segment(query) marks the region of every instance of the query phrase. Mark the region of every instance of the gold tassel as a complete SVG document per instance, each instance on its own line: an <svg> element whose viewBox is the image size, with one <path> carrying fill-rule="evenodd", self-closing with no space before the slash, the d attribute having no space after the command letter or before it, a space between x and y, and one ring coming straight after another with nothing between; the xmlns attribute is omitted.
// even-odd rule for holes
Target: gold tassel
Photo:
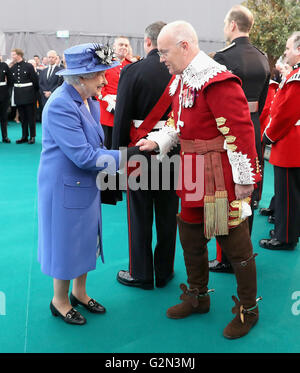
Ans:
<svg viewBox="0 0 300 373"><path fill-rule="evenodd" d="M215 196L205 196L204 199L204 215L205 233L205 237L208 239L213 238L215 234Z"/></svg>
<svg viewBox="0 0 300 373"><path fill-rule="evenodd" d="M229 207L228 202L227 191L226 190L224 191L216 191L215 194L215 200L216 210L215 214L216 224L216 235L228 235L228 217Z"/></svg>

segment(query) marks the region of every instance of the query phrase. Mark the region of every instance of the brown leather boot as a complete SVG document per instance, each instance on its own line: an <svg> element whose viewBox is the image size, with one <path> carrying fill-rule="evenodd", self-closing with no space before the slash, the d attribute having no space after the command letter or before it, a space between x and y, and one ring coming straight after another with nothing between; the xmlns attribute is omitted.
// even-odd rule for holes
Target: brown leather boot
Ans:
<svg viewBox="0 0 300 373"><path fill-rule="evenodd" d="M236 313L236 317L227 325L223 332L224 337L231 339L236 339L245 336L256 323L259 317L259 313L257 303L262 297L257 298L255 305L253 307L245 308L235 296L231 296L235 303L235 305L232 310L232 313Z"/></svg>
<svg viewBox="0 0 300 373"><path fill-rule="evenodd" d="M186 317L194 313L200 313L200 314L208 312L210 307L210 298L208 293L213 290L211 290L205 293L200 294L198 289L188 289L185 284L181 284L180 287L183 291L183 292L180 298L183 302L172 307L167 310L167 317L175 319L181 319Z"/></svg>
<svg viewBox="0 0 300 373"><path fill-rule="evenodd" d="M229 236L219 236L217 239L227 256L233 267L237 282L237 292L239 300L234 296L232 297L236 304L232 311L238 315L228 324L223 333L226 338L232 339L241 337L248 333L257 321L259 316L256 297L257 290L256 267L254 258L258 254L253 254L253 249L250 237L247 219L235 228L230 229Z"/></svg>
<svg viewBox="0 0 300 373"><path fill-rule="evenodd" d="M168 309L167 314L168 317L177 319L186 317L194 313L205 313L209 311L210 303L210 298L207 286L209 276L208 259L207 244L208 240L204 237L204 225L184 222L177 214L177 219L180 239L183 250L188 282L190 287L190 290L183 283L180 286L184 293L179 297L183 302Z"/></svg>

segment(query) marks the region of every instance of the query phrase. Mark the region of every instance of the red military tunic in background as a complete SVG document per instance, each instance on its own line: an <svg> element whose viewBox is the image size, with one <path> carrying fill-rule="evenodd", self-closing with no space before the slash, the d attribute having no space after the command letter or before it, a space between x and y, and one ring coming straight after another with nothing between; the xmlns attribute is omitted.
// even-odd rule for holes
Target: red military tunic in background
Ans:
<svg viewBox="0 0 300 373"><path fill-rule="evenodd" d="M300 104L299 100L300 94L300 68L297 68L290 73L279 87L274 98L270 113L270 122L265 131L265 135L269 138L272 143L271 153L269 162L275 166L284 167L300 167Z"/></svg>
<svg viewBox="0 0 300 373"><path fill-rule="evenodd" d="M100 103L100 120L102 125L113 127L114 121L114 114L107 110L109 104L104 99L108 95L117 95L118 81L119 83L120 73L123 67L131 63L131 61L124 59L122 63L114 68L107 70L105 74L106 79L108 84L102 88L101 93L102 97L101 99L97 98Z"/></svg>
<svg viewBox="0 0 300 373"><path fill-rule="evenodd" d="M270 80L268 92L264 107L262 111L259 120L260 118L261 130L261 139L262 137L265 129L269 122L270 118L270 109L275 95L279 85L279 83L273 80Z"/></svg>

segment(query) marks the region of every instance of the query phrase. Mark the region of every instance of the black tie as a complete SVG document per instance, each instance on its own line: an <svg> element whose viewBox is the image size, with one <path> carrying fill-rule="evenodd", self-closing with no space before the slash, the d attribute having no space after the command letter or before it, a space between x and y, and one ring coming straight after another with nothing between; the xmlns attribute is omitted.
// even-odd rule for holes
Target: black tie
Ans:
<svg viewBox="0 0 300 373"><path fill-rule="evenodd" d="M49 66L48 81L50 79L52 72L52 66Z"/></svg>

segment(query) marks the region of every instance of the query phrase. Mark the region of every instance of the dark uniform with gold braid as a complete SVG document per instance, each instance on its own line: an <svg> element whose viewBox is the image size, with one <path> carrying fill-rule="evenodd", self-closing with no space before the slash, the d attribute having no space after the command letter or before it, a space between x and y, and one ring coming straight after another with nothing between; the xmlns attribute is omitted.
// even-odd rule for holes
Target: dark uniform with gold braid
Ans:
<svg viewBox="0 0 300 373"><path fill-rule="evenodd" d="M269 66L267 58L261 51L251 44L248 37L245 36L234 39L230 45L215 54L214 60L223 65L234 74L240 78L242 82L242 87L248 102L251 115L251 119L254 125L255 133L256 150L261 167L263 166L263 158L261 140L261 134L259 117L263 109L267 95L269 86L270 72ZM217 244L217 260L210 261L210 271L231 272L231 267L225 255L221 252L221 248ZM253 192L251 205L252 209L252 216L248 218L250 233L251 234L253 222L254 208L255 204L257 205L261 197L262 187L262 180Z"/></svg>

